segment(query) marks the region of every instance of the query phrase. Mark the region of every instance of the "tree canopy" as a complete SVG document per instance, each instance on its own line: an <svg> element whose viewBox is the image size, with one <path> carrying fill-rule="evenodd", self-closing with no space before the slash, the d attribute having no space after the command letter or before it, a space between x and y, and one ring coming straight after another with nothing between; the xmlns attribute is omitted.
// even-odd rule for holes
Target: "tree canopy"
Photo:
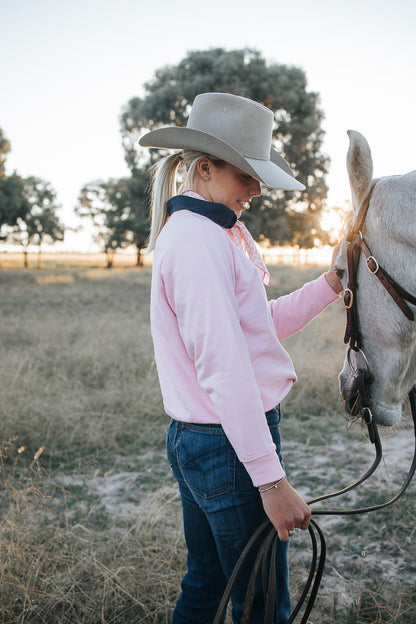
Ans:
<svg viewBox="0 0 416 624"><path fill-rule="evenodd" d="M318 238L323 243L327 234L320 229L320 216L327 194L325 179L329 160L321 151L324 132L321 127L324 112L320 109L318 94L307 90L306 74L301 68L275 63L269 65L257 50L247 49L228 51L222 48L216 48L203 51L192 51L177 65L168 65L156 71L154 78L145 85L146 94L143 98L135 97L128 102L121 114L121 132L126 161L134 176L147 164L160 156L161 150L144 150L138 147L138 138L146 131L162 125L186 125L189 110L196 95L203 92L228 92L248 97L265 105L274 112L273 145L288 162L299 180L305 184L306 190L302 192L266 191L263 197L253 200L250 212L244 217L255 238L273 244L292 243L308 247L313 246Z"/></svg>

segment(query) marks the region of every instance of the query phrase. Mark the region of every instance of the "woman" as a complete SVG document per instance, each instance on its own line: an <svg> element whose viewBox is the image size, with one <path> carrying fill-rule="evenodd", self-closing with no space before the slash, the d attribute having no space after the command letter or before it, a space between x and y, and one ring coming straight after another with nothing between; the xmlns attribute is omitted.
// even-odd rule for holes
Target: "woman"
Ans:
<svg viewBox="0 0 416 624"><path fill-rule="evenodd" d="M167 454L182 497L185 536L188 550L187 571L173 617L173 624L212 623L227 581L244 546L267 515L280 537L277 570L278 594L275 622L283 624L290 615L287 551L288 540L296 528L308 529L311 509L286 480L280 452L280 401L286 396L296 378L292 362L278 340L299 330L325 307L337 299L343 285L332 270L293 294L268 302L264 287L270 277L249 233L238 220L252 198L260 195L260 182L271 188L301 190L305 187L296 180L286 162L271 147L273 115L269 109L251 100L230 94L208 93L196 97L186 127L163 128L150 132L139 141L142 146L182 150L159 161L154 174L152 202L152 225L149 246L154 251L151 302L151 324L157 367L166 413L172 418L167 433ZM234 623L240 621L250 563L232 595ZM264 622L262 595L259 587L250 622ZM183 164L186 175L183 192L177 195L176 171Z"/></svg>

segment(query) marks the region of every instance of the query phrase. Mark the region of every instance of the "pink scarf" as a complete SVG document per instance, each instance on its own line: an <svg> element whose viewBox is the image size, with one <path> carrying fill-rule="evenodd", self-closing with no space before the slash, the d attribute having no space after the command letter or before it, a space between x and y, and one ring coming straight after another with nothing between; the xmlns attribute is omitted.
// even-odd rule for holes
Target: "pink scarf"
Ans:
<svg viewBox="0 0 416 624"><path fill-rule="evenodd" d="M259 272L263 283L267 286L270 284L270 275L256 246L255 242L250 233L244 224L237 220L232 228L225 228L227 233L242 252L246 254L247 256L256 267ZM186 189L180 194L185 195L206 201L205 198L190 189Z"/></svg>

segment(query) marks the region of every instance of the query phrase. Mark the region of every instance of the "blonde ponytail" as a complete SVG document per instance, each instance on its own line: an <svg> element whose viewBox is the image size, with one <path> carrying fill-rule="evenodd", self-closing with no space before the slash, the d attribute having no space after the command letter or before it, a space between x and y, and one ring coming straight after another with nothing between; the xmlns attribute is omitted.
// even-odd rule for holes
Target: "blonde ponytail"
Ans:
<svg viewBox="0 0 416 624"><path fill-rule="evenodd" d="M182 157L181 153L176 153L162 159L153 166L150 170L152 178L151 211L152 220L151 221L151 229L147 249L147 253L151 252L154 248L158 235L165 224L168 216L167 209L167 201L176 194L176 173L178 168L182 161Z"/></svg>

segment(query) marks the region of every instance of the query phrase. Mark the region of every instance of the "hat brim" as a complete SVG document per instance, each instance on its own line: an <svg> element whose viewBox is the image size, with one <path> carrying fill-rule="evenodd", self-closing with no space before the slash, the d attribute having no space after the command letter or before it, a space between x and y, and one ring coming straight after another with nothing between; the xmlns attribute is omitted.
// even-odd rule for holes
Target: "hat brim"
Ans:
<svg viewBox="0 0 416 624"><path fill-rule="evenodd" d="M245 157L227 143L205 132L184 127L167 127L157 129L146 134L139 140L139 144L144 147L172 149L185 149L201 151L228 162L257 179L270 188L294 191L295 190L304 190L305 186L294 178L289 166L283 158L271 147L270 160L262 160Z"/></svg>

